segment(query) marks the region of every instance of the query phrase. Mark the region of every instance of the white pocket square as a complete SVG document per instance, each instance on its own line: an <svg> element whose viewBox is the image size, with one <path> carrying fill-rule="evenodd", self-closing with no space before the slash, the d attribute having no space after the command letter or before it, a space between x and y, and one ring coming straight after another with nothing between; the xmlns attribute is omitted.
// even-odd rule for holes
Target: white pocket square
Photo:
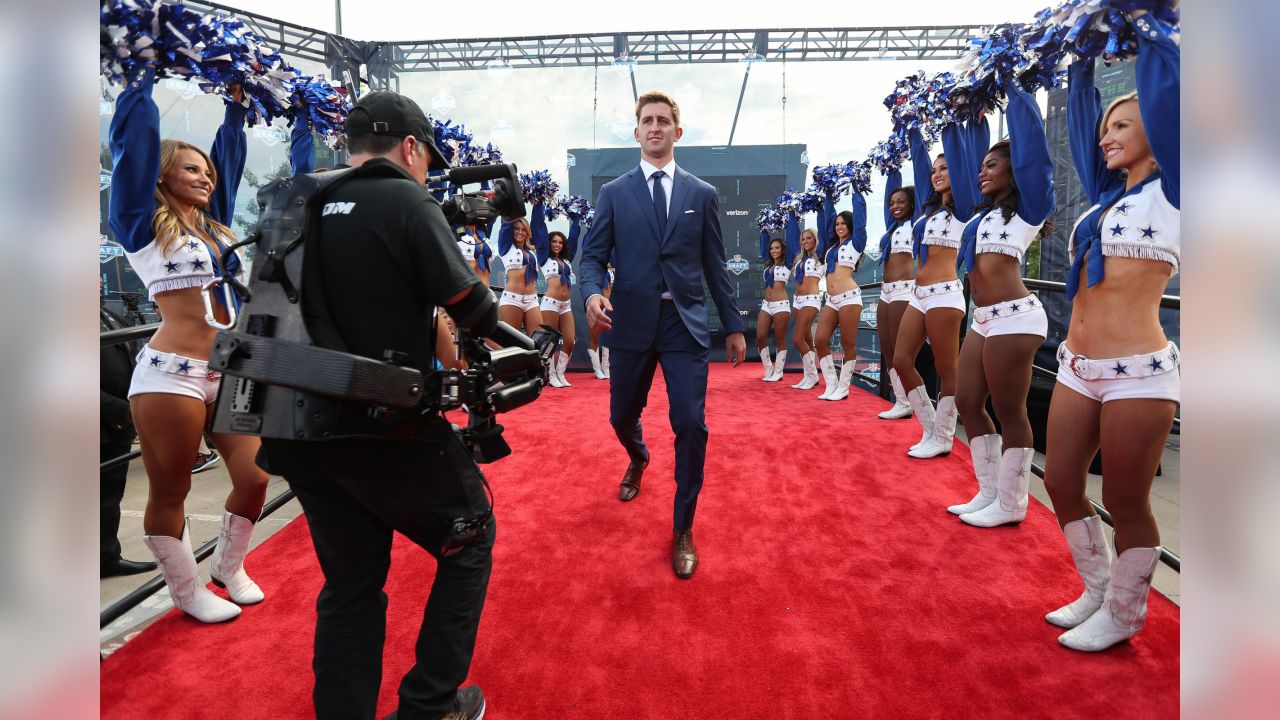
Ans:
<svg viewBox="0 0 1280 720"><path fill-rule="evenodd" d="M684 214L691 214L695 212L694 210L686 210Z"/></svg>

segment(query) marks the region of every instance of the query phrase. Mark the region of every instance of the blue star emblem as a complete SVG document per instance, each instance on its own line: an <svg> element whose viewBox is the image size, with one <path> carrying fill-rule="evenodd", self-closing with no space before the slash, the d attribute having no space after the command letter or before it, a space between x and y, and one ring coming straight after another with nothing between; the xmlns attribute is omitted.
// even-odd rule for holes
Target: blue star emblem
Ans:
<svg viewBox="0 0 1280 720"><path fill-rule="evenodd" d="M1163 369L1163 361L1157 358L1153 357L1148 364L1153 372Z"/></svg>
<svg viewBox="0 0 1280 720"><path fill-rule="evenodd" d="M937 292L937 288L935 287L930 287L930 292L931 294L935 294Z"/></svg>
<svg viewBox="0 0 1280 720"><path fill-rule="evenodd" d="M1014 312L1018 312L1020 307L1022 307L1017 303L1012 303L1010 307L1011 311Z"/></svg>
<svg viewBox="0 0 1280 720"><path fill-rule="evenodd" d="M992 308L991 313L992 317L997 316L1000 314L1000 308L997 306Z"/></svg>
<svg viewBox="0 0 1280 720"><path fill-rule="evenodd" d="M1032 308L1036 307L1036 301L1034 297L1033 297L1028 300L1028 307L1032 307Z"/></svg>
<svg viewBox="0 0 1280 720"><path fill-rule="evenodd" d="M197 258L197 259L192 261L192 270L204 270L205 261L202 259Z"/></svg>
<svg viewBox="0 0 1280 720"><path fill-rule="evenodd" d="M990 238L990 232L985 231L981 234L981 238L985 240Z"/></svg>
<svg viewBox="0 0 1280 720"><path fill-rule="evenodd" d="M999 236L1001 240L1006 240L1010 237L1008 232L1001 232L1000 236Z"/></svg>
<svg viewBox="0 0 1280 720"><path fill-rule="evenodd" d="M1127 215L1128 210L1132 208L1132 205L1126 202L1115 206L1115 211L1122 215Z"/></svg>
<svg viewBox="0 0 1280 720"><path fill-rule="evenodd" d="M1124 232L1125 228L1117 223L1117 225L1109 229L1112 234L1112 237L1122 236Z"/></svg>
<svg viewBox="0 0 1280 720"><path fill-rule="evenodd" d="M188 249L193 251L197 249L198 245L199 244L195 241L193 240L188 243Z"/></svg>
<svg viewBox="0 0 1280 720"><path fill-rule="evenodd" d="M989 214L983 219L983 224L989 224L994 221L995 217Z"/></svg>
<svg viewBox="0 0 1280 720"><path fill-rule="evenodd" d="M172 274L178 272L178 263L171 261L167 263L166 262L165 267L168 273Z"/></svg>
<svg viewBox="0 0 1280 720"><path fill-rule="evenodd" d="M1140 228L1140 232L1143 239L1149 239L1154 240L1154 236L1160 232L1160 231L1149 225L1147 228Z"/></svg>
<svg viewBox="0 0 1280 720"><path fill-rule="evenodd" d="M1122 364L1117 361L1116 365L1112 368L1114 371L1116 376L1118 377L1122 375L1128 375L1127 366Z"/></svg>
<svg viewBox="0 0 1280 720"><path fill-rule="evenodd" d="M947 228L943 228L943 229L940 233L941 236L945 237L949 235L949 229Z"/></svg>
<svg viewBox="0 0 1280 720"><path fill-rule="evenodd" d="M152 356L149 361L151 367L157 367L161 365L161 358L158 356Z"/></svg>
<svg viewBox="0 0 1280 720"><path fill-rule="evenodd" d="M177 367L178 371L185 374L190 372L191 366L188 360L184 359Z"/></svg>
<svg viewBox="0 0 1280 720"><path fill-rule="evenodd" d="M951 287L949 283L945 285L944 286L944 291L950 291L951 289Z"/></svg>

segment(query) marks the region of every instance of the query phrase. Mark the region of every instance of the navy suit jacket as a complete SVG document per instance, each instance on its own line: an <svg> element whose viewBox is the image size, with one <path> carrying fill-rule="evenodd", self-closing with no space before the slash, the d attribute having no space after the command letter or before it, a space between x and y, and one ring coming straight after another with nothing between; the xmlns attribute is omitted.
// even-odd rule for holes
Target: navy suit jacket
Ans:
<svg viewBox="0 0 1280 720"><path fill-rule="evenodd" d="M686 327L702 347L711 347L703 279L710 289L726 333L744 332L728 274L718 211L718 197L714 187L676 166L665 233L660 238L657 220L646 178L638 167L603 186L596 201L593 221L585 242L579 271L584 298L599 294L611 254L616 252L616 273L610 299L614 309L610 346L623 350L642 351L651 348L657 339L662 287L667 287Z"/></svg>

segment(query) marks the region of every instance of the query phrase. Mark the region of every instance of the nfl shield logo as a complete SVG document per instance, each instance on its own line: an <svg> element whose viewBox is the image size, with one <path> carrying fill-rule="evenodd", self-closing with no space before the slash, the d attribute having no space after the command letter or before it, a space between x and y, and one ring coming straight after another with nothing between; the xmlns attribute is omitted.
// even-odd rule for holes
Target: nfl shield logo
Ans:
<svg viewBox="0 0 1280 720"><path fill-rule="evenodd" d="M736 275L740 275L749 269L749 262L739 254L734 254L736 255L725 263L728 270Z"/></svg>

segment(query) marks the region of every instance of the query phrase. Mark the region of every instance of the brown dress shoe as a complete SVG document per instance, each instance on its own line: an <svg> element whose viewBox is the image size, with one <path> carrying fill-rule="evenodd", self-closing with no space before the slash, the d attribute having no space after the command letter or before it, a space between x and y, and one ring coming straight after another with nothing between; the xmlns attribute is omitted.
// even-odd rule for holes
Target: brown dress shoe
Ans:
<svg viewBox="0 0 1280 720"><path fill-rule="evenodd" d="M619 489L619 499L623 502L628 502L638 495L643 472L649 462L638 464L632 461L625 473Z"/></svg>
<svg viewBox="0 0 1280 720"><path fill-rule="evenodd" d="M698 557L693 538L692 531L676 531L674 541L673 569L677 577L683 579L691 578L698 564Z"/></svg>

